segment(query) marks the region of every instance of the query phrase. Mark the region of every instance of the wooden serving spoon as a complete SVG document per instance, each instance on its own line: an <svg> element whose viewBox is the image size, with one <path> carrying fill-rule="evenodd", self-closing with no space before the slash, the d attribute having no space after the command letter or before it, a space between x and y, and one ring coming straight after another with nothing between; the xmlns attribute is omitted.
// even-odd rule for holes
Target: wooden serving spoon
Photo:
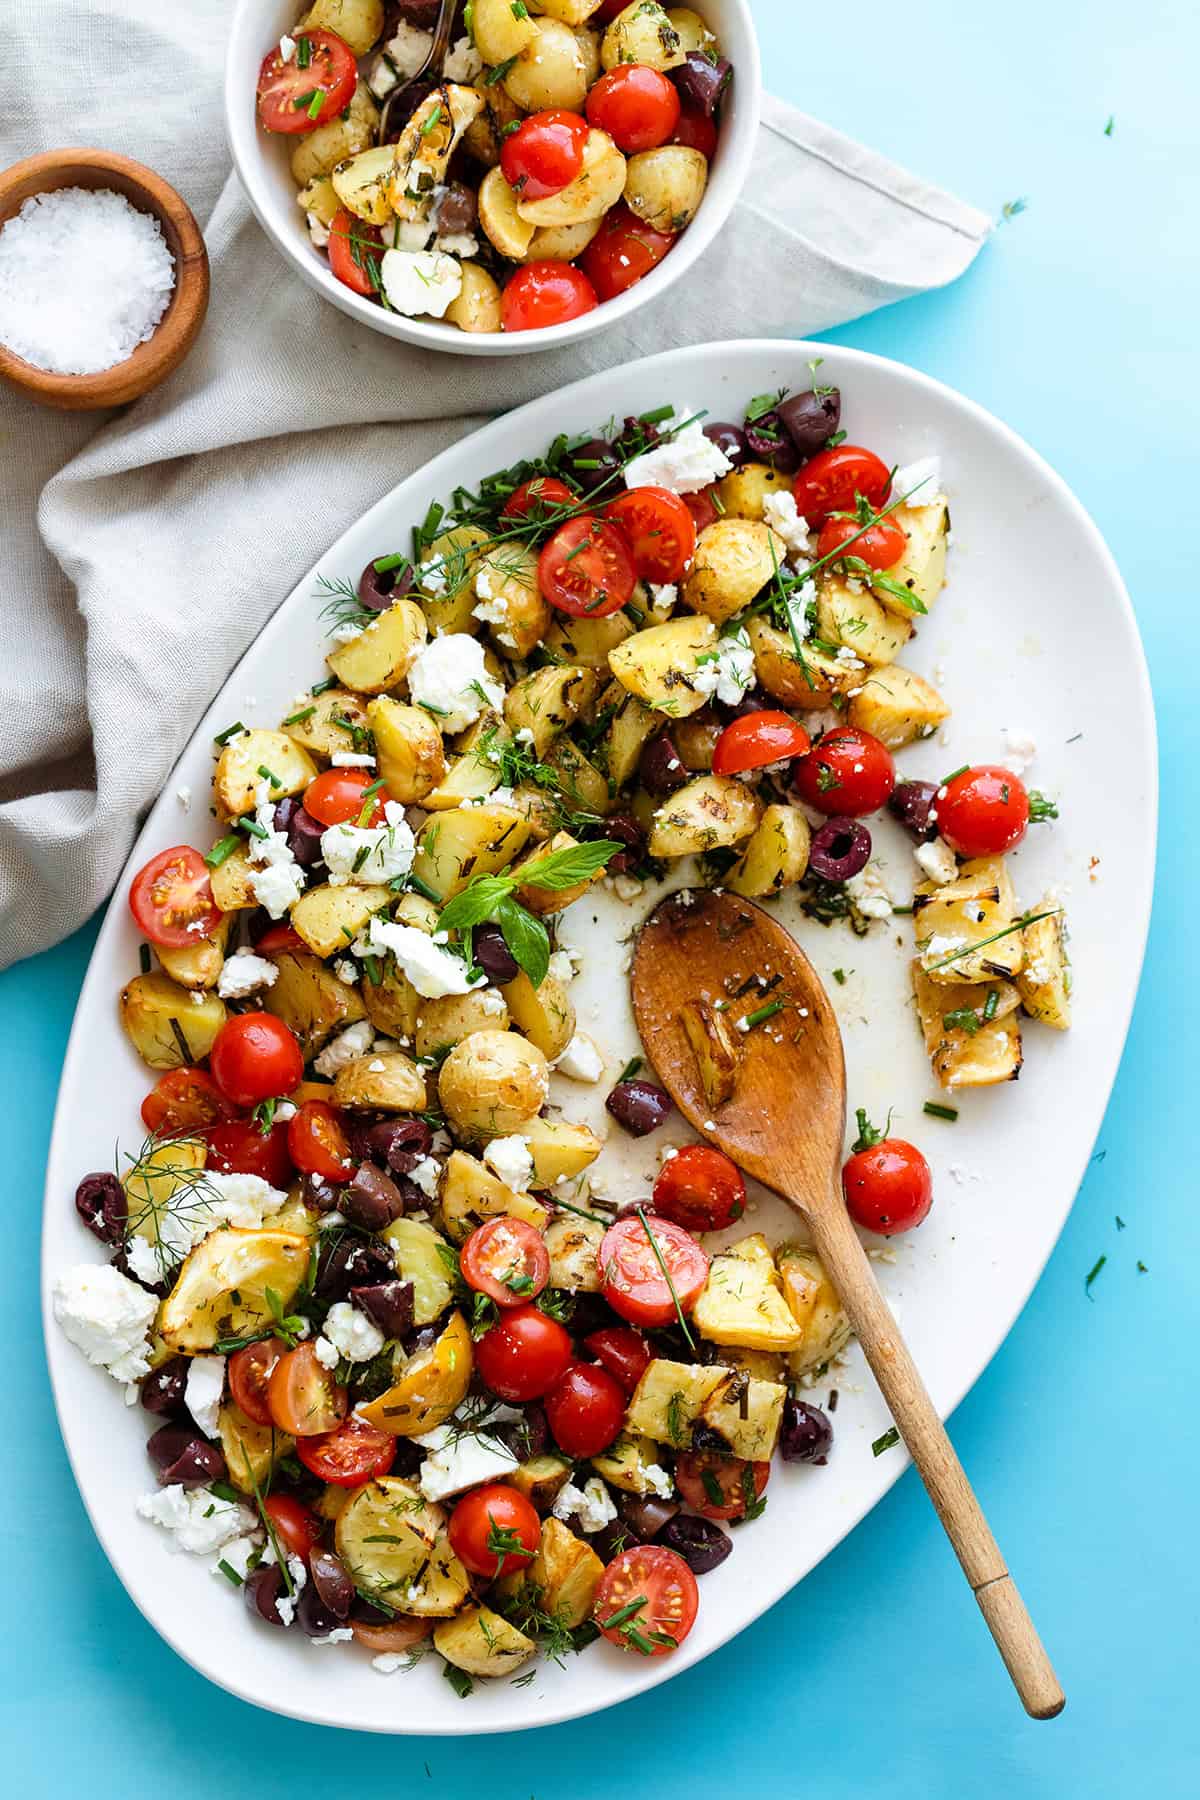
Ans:
<svg viewBox="0 0 1200 1800"><path fill-rule="evenodd" d="M632 967L632 1000L640 1037L661 1081L690 1124L755 1178L799 1210L949 1537L1026 1711L1035 1719L1053 1718L1064 1708L1065 1696L973 1491L879 1288L845 1206L840 1180L845 1124L845 1067L839 1027L829 997L795 940L759 906L734 896L692 890L687 901L674 896L659 905L640 930ZM719 1018L733 1025L737 1064L729 1097L716 1105L707 1096L697 1055L680 1013L687 1001L727 1001ZM783 1001L784 1008L743 1034L736 1022L772 1001Z"/></svg>

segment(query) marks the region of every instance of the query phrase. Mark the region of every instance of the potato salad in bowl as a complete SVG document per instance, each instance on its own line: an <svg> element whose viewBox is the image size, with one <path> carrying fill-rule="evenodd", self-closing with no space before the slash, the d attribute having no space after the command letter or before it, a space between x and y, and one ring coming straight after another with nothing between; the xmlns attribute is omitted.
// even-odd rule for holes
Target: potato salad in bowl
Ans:
<svg viewBox="0 0 1200 1800"><path fill-rule="evenodd" d="M117 1002L125 1033L149 1070L138 1143L77 1185L78 1218L108 1252L58 1272L52 1304L61 1330L150 1417L145 1523L200 1559L245 1602L247 1630L290 1631L389 1674L431 1657L463 1697L479 1682L527 1681L537 1656L670 1657L694 1627L704 1575L723 1563L767 1504L776 1456L818 1481L834 1447L833 1403L812 1396L850 1336L837 1298L813 1250L755 1229L741 1171L709 1143L668 1145L644 1197L616 1206L590 1175L604 1141L566 1099L606 1080L604 1049L578 1023L561 920L601 884L630 897L681 875L767 904L789 889L813 923L860 936L912 920L911 985L932 1071L948 1095L1016 1077L1024 1019L1067 1028L1070 984L1062 902L1019 903L1005 855L1057 811L1013 766L963 765L936 783L902 779L895 758L939 729L950 708L934 684L900 660L945 584L950 512L936 458L901 468L842 429L842 393L812 384L748 397L737 420L713 421L674 395L640 415L558 436L540 454L456 488L358 570L324 573L324 669L277 719L231 718L213 742L212 832L160 851L135 874L127 898L144 943ZM933 1201L925 1156L862 1113L842 1184L854 1221L884 1239L920 1225ZM687 1032L714 1113L728 1096L749 1034L804 1028L765 976L755 986L686 1006ZM651 1069L635 1057L608 1087L603 1115L615 1143L654 1136L672 1110ZM873 857L870 820L885 808L909 830L918 879L912 907L895 904Z"/></svg>

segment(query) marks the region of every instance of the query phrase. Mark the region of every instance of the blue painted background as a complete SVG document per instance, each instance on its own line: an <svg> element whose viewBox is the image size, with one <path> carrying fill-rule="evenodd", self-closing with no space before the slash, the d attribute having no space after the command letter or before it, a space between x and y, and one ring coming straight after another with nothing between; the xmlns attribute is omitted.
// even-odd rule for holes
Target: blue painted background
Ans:
<svg viewBox="0 0 1200 1800"><path fill-rule="evenodd" d="M1193 826L1195 560L1176 526L1195 512L1199 294L1195 178L1200 162L1194 81L1200 26L1187 0L1010 0L1002 9L948 0L861 0L851 9L756 0L768 73L776 90L997 214L1005 201L1028 198L962 284L834 333L837 340L903 359L957 386L1014 425L1065 474L1107 532L1131 587L1152 666L1163 750L1163 831L1156 912L1141 999L1097 1154L1059 1249L1010 1340L954 1420L954 1435L1059 1667L1070 1703L1052 1726L1024 1721L912 1472L838 1551L750 1632L664 1691L597 1719L522 1738L426 1743L331 1734L258 1713L206 1685L157 1640L128 1601L93 1540L66 1466L46 1384L37 1311L36 1218L58 1069L92 932L0 978L8 1271L0 1334L7 1398L3 1459L9 1469L0 1665L0 1753L13 1794L131 1800L150 1794L292 1800L297 1792L591 1800L617 1792L707 1800L738 1794L937 1800L944 1797L1194 1796L1198 1782L1196 1497L1200 1476L1194 1376L1200 1236L1189 1138L1200 1049L1195 1009ZM1120 716L1097 756L1121 756ZM1102 1253L1109 1260L1086 1298L1083 1278ZM755 325L751 274L744 328Z"/></svg>

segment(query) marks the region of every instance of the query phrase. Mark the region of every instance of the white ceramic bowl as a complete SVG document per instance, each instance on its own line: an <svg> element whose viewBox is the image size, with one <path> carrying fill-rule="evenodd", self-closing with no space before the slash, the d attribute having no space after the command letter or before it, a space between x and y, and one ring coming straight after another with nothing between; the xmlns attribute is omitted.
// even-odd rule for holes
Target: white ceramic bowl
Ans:
<svg viewBox="0 0 1200 1800"><path fill-rule="evenodd" d="M264 55L299 16L301 0L239 0L230 28L225 71L226 128L234 166L256 216L269 237L300 276L340 310L384 335L431 349L462 355L516 355L564 346L617 325L683 278L726 223L746 180L755 144L760 110L761 67L749 0L702 0L701 9L736 71L723 108L721 135L705 197L695 219L662 264L624 294L565 325L510 334L473 335L445 323L412 319L389 311L351 291L333 276L325 256L312 249L288 165L293 138L272 138L257 125L255 99L258 72Z"/></svg>

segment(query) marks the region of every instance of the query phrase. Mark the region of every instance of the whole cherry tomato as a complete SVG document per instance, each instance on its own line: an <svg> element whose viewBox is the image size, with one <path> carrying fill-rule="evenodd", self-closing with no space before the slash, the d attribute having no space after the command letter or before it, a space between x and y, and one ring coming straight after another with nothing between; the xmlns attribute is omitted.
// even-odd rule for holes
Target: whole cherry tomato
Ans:
<svg viewBox="0 0 1200 1800"><path fill-rule="evenodd" d="M861 496L875 511L884 505L890 490L890 471L877 455L863 447L843 443L831 449L821 451L802 466L793 481L793 493L798 511L813 529L819 529L834 512L856 513L856 497Z"/></svg>
<svg viewBox="0 0 1200 1800"><path fill-rule="evenodd" d="M656 584L675 583L681 579L695 552L696 528L690 512L682 497L666 489L648 486L628 490L611 501L605 509L605 517L618 526L631 548L635 570L639 578Z"/></svg>
<svg viewBox="0 0 1200 1800"><path fill-rule="evenodd" d="M523 265L508 281L501 298L502 329L509 332L546 328L566 323L595 309L598 303L597 293L587 275L569 263L547 259Z"/></svg>
<svg viewBox="0 0 1200 1800"><path fill-rule="evenodd" d="M130 910L142 934L153 943L172 948L195 944L210 935L222 918L212 896L209 871L198 851L184 844L158 853L133 877L129 897Z"/></svg>
<svg viewBox="0 0 1200 1800"><path fill-rule="evenodd" d="M218 1031L210 1052L210 1067L214 1081L223 1094L238 1107L252 1108L267 1099L281 1097L291 1092L303 1078L304 1057L294 1034L283 1021L266 1012L251 1012L230 1016Z"/></svg>
<svg viewBox="0 0 1200 1800"><path fill-rule="evenodd" d="M492 1483L467 1492L456 1504L449 1525L449 1544L464 1566L474 1574L490 1579L506 1573L523 1573L538 1550L541 1537L541 1520L530 1500L504 1483Z"/></svg>
<svg viewBox="0 0 1200 1800"><path fill-rule="evenodd" d="M506 181L522 201L534 201L559 193L580 174L583 164L584 149L588 135L588 122L577 113L563 109L552 109L529 115L504 139L501 150L501 169Z"/></svg>
<svg viewBox="0 0 1200 1800"><path fill-rule="evenodd" d="M263 1508L282 1547L292 1554L305 1559L315 1543L319 1540L322 1528L321 1522L307 1507L290 1495L272 1494L263 1501Z"/></svg>
<svg viewBox="0 0 1200 1800"><path fill-rule="evenodd" d="M658 231L638 218L624 202L620 202L605 215L598 231L584 251L580 261L600 301L610 300L637 283L662 261L677 241L677 236Z"/></svg>
<svg viewBox="0 0 1200 1800"><path fill-rule="evenodd" d="M355 54L339 36L327 30L307 29L296 37L308 41L308 56L303 65L295 53L286 60L277 45L264 59L258 76L257 101L260 122L267 131L291 135L310 132L343 112L353 95L358 75Z"/></svg>
<svg viewBox="0 0 1200 1800"><path fill-rule="evenodd" d="M726 1155L708 1145L690 1144L680 1148L677 1154L663 1163L655 1181L653 1193L654 1212L692 1233L723 1229L744 1215L746 1202L745 1182L740 1170Z"/></svg>
<svg viewBox="0 0 1200 1800"><path fill-rule="evenodd" d="M619 1434L624 1423L626 1394L620 1382L603 1367L586 1363L575 1363L568 1368L545 1397L544 1406L552 1435L564 1454L574 1459L581 1459L600 1454Z"/></svg>
<svg viewBox="0 0 1200 1800"><path fill-rule="evenodd" d="M921 1224L932 1205L932 1177L927 1161L919 1150L905 1140L884 1136L870 1125L864 1111L858 1111L859 1137L843 1169L842 1184L848 1210L856 1223L880 1235L891 1237Z"/></svg>
<svg viewBox="0 0 1200 1800"><path fill-rule="evenodd" d="M980 765L959 771L942 785L936 798L937 826L942 837L958 854L970 858L1000 854L1014 847L1025 835L1031 812L1029 793L1020 777L1002 766Z"/></svg>
<svg viewBox="0 0 1200 1800"><path fill-rule="evenodd" d="M680 116L680 99L677 89L665 75L645 64L621 64L602 75L589 91L586 102L587 119L595 127L606 132L626 155L659 147L670 140Z"/></svg>
<svg viewBox="0 0 1200 1800"><path fill-rule="evenodd" d="M476 1369L485 1385L500 1398L515 1404L546 1395L569 1365L573 1355L570 1335L561 1324L545 1315L535 1305L523 1305L506 1311L496 1325L488 1330L475 1347Z"/></svg>
<svg viewBox="0 0 1200 1800"><path fill-rule="evenodd" d="M233 1118L235 1109L220 1092L206 1071L186 1064L163 1074L141 1103L141 1117L148 1131L160 1135L173 1135Z"/></svg>
<svg viewBox="0 0 1200 1800"><path fill-rule="evenodd" d="M546 1288L550 1273L550 1257L544 1238L533 1226L522 1220L500 1215L485 1221L469 1235L460 1252L461 1274L471 1288L486 1295L502 1308L511 1308L532 1300Z"/></svg>
<svg viewBox="0 0 1200 1800"><path fill-rule="evenodd" d="M676 1302L686 1314L695 1303L707 1279L709 1258L687 1231L668 1220L651 1214L645 1224L637 1215L620 1218L605 1233L598 1256L605 1300L620 1316L639 1326L662 1327L676 1319Z"/></svg>
<svg viewBox="0 0 1200 1800"><path fill-rule="evenodd" d="M341 283L362 296L369 297L378 292L378 286L369 266L371 259L375 259L376 267L385 250L378 230L344 208L340 208L330 224L327 253L332 273Z"/></svg>
<svg viewBox="0 0 1200 1800"><path fill-rule="evenodd" d="M630 598L637 579L629 546L621 530L587 512L565 522L540 552L537 584L550 605L574 617L601 618L618 612Z"/></svg>
<svg viewBox="0 0 1200 1800"><path fill-rule="evenodd" d="M620 1385L627 1394L632 1394L653 1357L650 1347L643 1334L630 1326L620 1325L597 1329L584 1339L584 1346Z"/></svg>
<svg viewBox="0 0 1200 1800"><path fill-rule="evenodd" d="M835 517L827 520L820 530L817 547L819 559L834 557L844 546L846 555L860 560L875 570L889 570L905 555L908 543L907 533L891 516L865 528L850 517Z"/></svg>
<svg viewBox="0 0 1200 1800"><path fill-rule="evenodd" d="M751 1462L718 1453L686 1452L676 1458L676 1484L685 1501L705 1517L716 1520L741 1519L756 1504L767 1486L770 1474L770 1463L765 1461Z"/></svg>
<svg viewBox="0 0 1200 1800"><path fill-rule="evenodd" d="M698 1612L699 1596L695 1575L681 1556L666 1547L646 1543L622 1550L608 1563L597 1587L592 1616L604 1636L618 1648L648 1657L664 1655L677 1648L689 1634Z"/></svg>
<svg viewBox="0 0 1200 1800"><path fill-rule="evenodd" d="M280 1357L269 1377L267 1395L271 1418L278 1429L294 1437L321 1436L334 1430L346 1414L348 1402L347 1390L334 1382L332 1375L319 1360L312 1341L304 1341Z"/></svg>
<svg viewBox="0 0 1200 1800"><path fill-rule="evenodd" d="M307 787L303 803L307 812L320 823L327 826L343 823L357 824L365 806L371 804L371 809L364 823L374 826L383 823L386 795L378 787L373 797L364 793L367 788L375 786L376 778L367 771L360 769L335 767L322 772Z"/></svg>
<svg viewBox="0 0 1200 1800"><path fill-rule="evenodd" d="M199 1132L208 1146L207 1167L214 1172L257 1175L275 1188L287 1188L294 1172L288 1146L288 1124L282 1121L274 1124L265 1132L254 1122L231 1120L202 1128Z"/></svg>
<svg viewBox="0 0 1200 1800"><path fill-rule="evenodd" d="M787 714L772 709L741 715L725 728L714 747L712 768L715 775L731 775L807 754L812 745L807 732Z"/></svg>
<svg viewBox="0 0 1200 1800"><path fill-rule="evenodd" d="M230 1389L234 1403L249 1420L260 1426L269 1426L272 1422L267 1395L270 1375L287 1347L281 1339L271 1337L244 1346L230 1356L227 1368Z"/></svg>
<svg viewBox="0 0 1200 1800"><path fill-rule="evenodd" d="M502 510L502 516L512 518L553 519L560 508L571 507L579 498L568 485L555 477L537 476L522 483L515 489Z"/></svg>
<svg viewBox="0 0 1200 1800"><path fill-rule="evenodd" d="M394 1462L397 1450L397 1440L392 1434L381 1431L356 1415L351 1415L332 1431L320 1436L301 1435L297 1440L296 1454L304 1466L319 1479L334 1486L354 1487L387 1474Z"/></svg>
<svg viewBox="0 0 1200 1800"><path fill-rule="evenodd" d="M890 750L874 735L847 725L826 733L809 753L796 764L791 785L809 805L828 816L863 817L884 806L895 786L895 764Z"/></svg>
<svg viewBox="0 0 1200 1800"><path fill-rule="evenodd" d="M349 1181L353 1172L348 1141L333 1107L319 1099L303 1103L287 1124L289 1153L296 1168L330 1182L341 1183Z"/></svg>

